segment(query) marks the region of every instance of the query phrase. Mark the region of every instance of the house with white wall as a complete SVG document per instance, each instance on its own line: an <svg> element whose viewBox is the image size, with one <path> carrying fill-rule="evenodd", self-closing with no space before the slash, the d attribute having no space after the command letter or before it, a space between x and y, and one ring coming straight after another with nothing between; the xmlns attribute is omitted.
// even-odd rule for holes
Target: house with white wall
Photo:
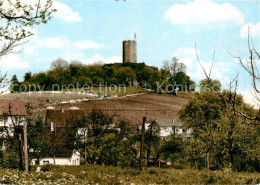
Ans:
<svg viewBox="0 0 260 185"><path fill-rule="evenodd" d="M77 108L60 109L50 108L52 109L47 109L47 111L44 126L44 137L46 138L46 142L51 144L48 152L48 156L43 157L38 159L36 158L32 159L31 165L44 165L48 164L57 165L80 165L80 153L76 150L71 149L73 148L67 148L66 141L67 134L66 130L76 122L81 120L85 115L85 111ZM86 136L87 128L79 128L75 134L81 135L83 140Z"/></svg>
<svg viewBox="0 0 260 185"><path fill-rule="evenodd" d="M14 135L15 130L19 127L23 126L27 113L26 109L25 104L22 100L18 99L0 99L0 149L4 149L5 147L6 139L9 139L13 137Z"/></svg>
<svg viewBox="0 0 260 185"><path fill-rule="evenodd" d="M38 160L39 159L32 159L31 164L32 165L45 165L49 164L54 165L80 165L80 156L79 152L78 152L74 150L61 150L56 153L55 158L51 156L47 156Z"/></svg>
<svg viewBox="0 0 260 185"><path fill-rule="evenodd" d="M177 122L173 120L174 121L162 121L158 122L158 123L160 127L160 136L163 137L167 137L173 134L176 136L182 137L184 139L189 139L191 136L191 129L185 129L182 122L177 121Z"/></svg>
<svg viewBox="0 0 260 185"><path fill-rule="evenodd" d="M191 136L191 129L186 129L183 127L183 123L179 121L178 122L172 121L157 121L157 122L160 127L160 136L163 137L168 137L172 135L173 133L176 136L182 137L184 139L189 139ZM145 126L145 128L147 131L150 124L150 123L146 123Z"/></svg>

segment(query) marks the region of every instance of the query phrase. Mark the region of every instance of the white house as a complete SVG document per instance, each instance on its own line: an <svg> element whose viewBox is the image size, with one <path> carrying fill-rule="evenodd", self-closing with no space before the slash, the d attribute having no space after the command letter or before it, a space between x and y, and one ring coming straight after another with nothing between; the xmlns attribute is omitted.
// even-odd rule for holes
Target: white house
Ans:
<svg viewBox="0 0 260 185"><path fill-rule="evenodd" d="M179 136L185 139L189 139L191 136L191 129L186 129L183 127L183 123L181 122L177 122L174 121L170 122L158 122L158 123L160 126L160 133L161 137L167 137L173 134L176 134L174 135Z"/></svg>
<svg viewBox="0 0 260 185"><path fill-rule="evenodd" d="M54 109L47 109L44 127L44 137L46 138L46 142L51 143L55 142L54 146L51 145L49 152L49 156L43 158L37 159L36 158L31 161L31 165L43 165L47 164L64 165L80 165L80 153L75 150L67 148L66 144L67 128L73 125L75 121L80 121L85 115L85 111L75 107L68 109L60 109L62 110ZM87 132L87 128L79 128L75 134L82 136L82 141L85 137Z"/></svg>
<svg viewBox="0 0 260 185"><path fill-rule="evenodd" d="M67 150L65 151L61 151L56 154L55 159L55 165L80 165L80 155L77 151ZM54 158L49 156L50 157L45 157L39 160L35 159L34 158L31 162L31 165L43 165L50 164L54 165Z"/></svg>
<svg viewBox="0 0 260 185"><path fill-rule="evenodd" d="M191 136L191 129L185 129L183 126L182 122L178 122L172 121L173 122L165 121L158 121L158 125L160 126L160 136L163 137L168 137L174 134L177 136L179 136L185 139L189 139ZM145 129L147 130L150 124L151 123L147 123L146 125L145 123Z"/></svg>

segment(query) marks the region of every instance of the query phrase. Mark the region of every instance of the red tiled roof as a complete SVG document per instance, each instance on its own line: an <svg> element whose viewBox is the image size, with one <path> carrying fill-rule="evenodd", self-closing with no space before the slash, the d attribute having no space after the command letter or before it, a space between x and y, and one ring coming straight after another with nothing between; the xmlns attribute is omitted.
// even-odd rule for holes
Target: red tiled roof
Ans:
<svg viewBox="0 0 260 185"><path fill-rule="evenodd" d="M0 99L0 115L4 115L17 116L26 116L27 114L25 105L24 101L23 101L19 99Z"/></svg>

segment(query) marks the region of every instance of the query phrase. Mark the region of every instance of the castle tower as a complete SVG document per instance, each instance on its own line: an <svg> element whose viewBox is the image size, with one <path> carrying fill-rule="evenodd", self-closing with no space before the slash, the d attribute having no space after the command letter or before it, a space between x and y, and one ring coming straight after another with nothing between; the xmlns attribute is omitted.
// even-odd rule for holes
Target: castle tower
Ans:
<svg viewBox="0 0 260 185"><path fill-rule="evenodd" d="M137 63L136 45L137 45L136 41L134 40L126 40L124 41L123 42L123 63L127 63L128 62L133 63Z"/></svg>

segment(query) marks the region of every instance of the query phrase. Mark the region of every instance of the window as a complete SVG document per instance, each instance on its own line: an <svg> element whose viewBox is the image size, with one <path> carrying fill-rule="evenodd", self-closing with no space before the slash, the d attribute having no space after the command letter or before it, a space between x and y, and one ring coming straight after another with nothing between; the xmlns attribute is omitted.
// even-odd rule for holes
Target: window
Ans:
<svg viewBox="0 0 260 185"><path fill-rule="evenodd" d="M45 165L49 164L49 161L43 161L43 165Z"/></svg>

